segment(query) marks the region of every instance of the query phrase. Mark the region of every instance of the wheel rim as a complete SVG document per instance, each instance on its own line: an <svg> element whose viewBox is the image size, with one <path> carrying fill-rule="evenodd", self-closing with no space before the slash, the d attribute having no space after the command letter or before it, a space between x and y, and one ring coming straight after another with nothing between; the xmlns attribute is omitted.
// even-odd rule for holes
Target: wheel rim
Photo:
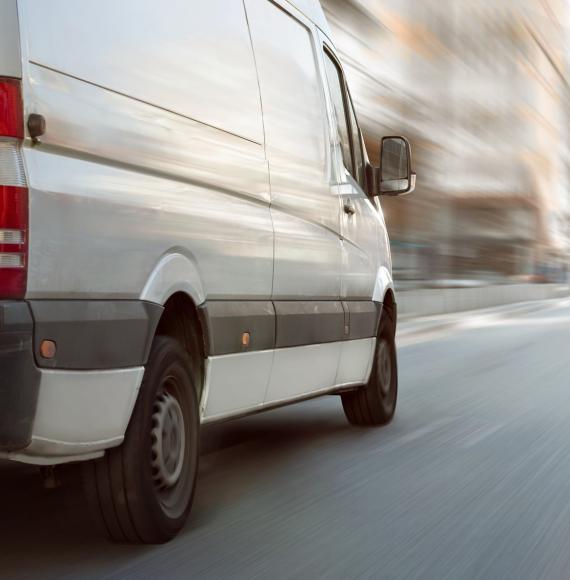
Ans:
<svg viewBox="0 0 570 580"><path fill-rule="evenodd" d="M182 410L176 398L170 392L163 392L157 397L152 418L153 428L151 433L152 441L152 457L153 479L158 488L162 490L172 487L177 483L181 475L184 462L185 442L184 420Z"/></svg>
<svg viewBox="0 0 570 580"><path fill-rule="evenodd" d="M392 361L390 345L388 343L386 339L381 339L378 345L377 356L377 376L379 388L383 398L387 398L390 394L392 383Z"/></svg>
<svg viewBox="0 0 570 580"><path fill-rule="evenodd" d="M174 376L166 377L155 401L153 408L151 436L151 454L150 465L153 483L156 491L157 498L163 511L171 518L180 517L184 513L191 490L192 461L191 456L191 435L182 406L182 388Z"/></svg>

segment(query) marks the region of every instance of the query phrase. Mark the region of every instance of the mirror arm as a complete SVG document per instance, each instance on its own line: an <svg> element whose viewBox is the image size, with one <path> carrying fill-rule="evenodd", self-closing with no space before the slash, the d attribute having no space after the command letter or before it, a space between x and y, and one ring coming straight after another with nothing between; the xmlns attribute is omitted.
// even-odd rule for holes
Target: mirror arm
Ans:
<svg viewBox="0 0 570 580"><path fill-rule="evenodd" d="M412 171L410 174L410 186L408 191L407 192L407 193L411 193L414 191L416 187L416 183L417 175L416 173Z"/></svg>

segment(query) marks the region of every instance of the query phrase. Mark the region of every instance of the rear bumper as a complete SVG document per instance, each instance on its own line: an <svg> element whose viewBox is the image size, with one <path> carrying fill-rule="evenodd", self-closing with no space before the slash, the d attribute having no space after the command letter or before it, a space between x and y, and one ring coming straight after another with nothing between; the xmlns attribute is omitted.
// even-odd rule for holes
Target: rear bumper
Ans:
<svg viewBox="0 0 570 580"><path fill-rule="evenodd" d="M52 465L95 458L102 455L104 450L122 444L144 372L143 366L134 368L103 371L87 371L41 370L39 397L31 434L31 443L26 447L18 451L6 452L0 451L0 458L38 465Z"/></svg>
<svg viewBox="0 0 570 580"><path fill-rule="evenodd" d="M0 301L0 458L44 465L88 459L102 454L105 449L121 444L136 400L151 342L162 311L162 306L138 301ZM52 359L43 359L38 346L46 338L57 344L57 355Z"/></svg>
<svg viewBox="0 0 570 580"><path fill-rule="evenodd" d="M41 374L34 361L33 342L34 325L29 306L26 302L0 301L0 451L15 451L23 449L31 443L33 425L36 412Z"/></svg>

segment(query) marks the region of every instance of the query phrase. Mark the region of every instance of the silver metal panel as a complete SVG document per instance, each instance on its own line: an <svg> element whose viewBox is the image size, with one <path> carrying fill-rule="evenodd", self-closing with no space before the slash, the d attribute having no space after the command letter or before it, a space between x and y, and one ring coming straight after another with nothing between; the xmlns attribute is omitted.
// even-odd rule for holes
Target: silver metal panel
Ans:
<svg viewBox="0 0 570 580"><path fill-rule="evenodd" d="M19 24L18 19L17 0L0 0L0 76L20 78L22 73L20 51Z"/></svg>
<svg viewBox="0 0 570 580"><path fill-rule="evenodd" d="M331 183L331 163L326 110L323 98L323 89L317 65L311 23L291 8L299 20L266 0L245 0L257 62L264 116L266 148L270 166L272 211L275 230L275 271L273 296L277 299L298 298L338 298L340 291L340 258L338 190Z"/></svg>
<svg viewBox="0 0 570 580"><path fill-rule="evenodd" d="M25 104L27 113L41 113L46 119L46 132L41 138L41 150L57 148L60 155L76 155L102 163L127 167L134 170L189 182L268 203L270 198L266 162L262 146L204 124L175 114L40 66L31 64L28 68L28 78L25 87Z"/></svg>
<svg viewBox="0 0 570 580"><path fill-rule="evenodd" d="M343 346L343 342L332 342L332 343L295 347L275 350L271 378L265 399L266 404L292 399L298 396L312 393L324 389L334 387Z"/></svg>
<svg viewBox="0 0 570 580"><path fill-rule="evenodd" d="M273 257L273 233L267 205L216 190L215 164L209 176L211 186L207 187L59 154L59 151L47 152L40 149L24 149L30 180L30 249L28 279L28 298L138 298L161 257L170 253L182 253L196 264L201 276L206 298L270 298Z"/></svg>
<svg viewBox="0 0 570 580"><path fill-rule="evenodd" d="M288 0L289 3L293 5L299 10L326 34L330 36L330 29L323 10L321 4L320 0Z"/></svg>
<svg viewBox="0 0 570 580"><path fill-rule="evenodd" d="M204 400L202 404L202 420L209 420L258 408L263 404L269 381L273 359L273 350L262 351L211 357L207 359L207 381Z"/></svg>
<svg viewBox="0 0 570 580"><path fill-rule="evenodd" d="M364 384L368 381L376 343L376 337L356 340L346 341L342 344L342 348L336 380L337 385L348 384Z"/></svg>
<svg viewBox="0 0 570 580"><path fill-rule="evenodd" d="M332 393L343 387L361 385L368 381L371 370L376 338L346 341L208 358L206 386L201 407L203 424L269 409L277 405L293 403L306 397ZM259 404L260 389L267 381L271 370L271 380L263 403Z"/></svg>
<svg viewBox="0 0 570 580"><path fill-rule="evenodd" d="M269 211L268 169L262 145L42 66L28 64L24 87L26 111L44 114L48 128L37 147L27 142L24 153L30 184L30 250L28 298L86 298L139 298L156 267L168 254L184 255L199 274L204 298L270 298L273 268L273 228Z"/></svg>
<svg viewBox="0 0 570 580"><path fill-rule="evenodd" d="M342 287L341 294L343 298L352 299L372 299L377 275L380 265L380 243L379 232L383 224L376 208L366 196L356 181L345 170L344 175L345 183L340 184L341 198L341 204L350 203L356 212L353 214L342 213L341 225L343 258L342 281Z"/></svg>
<svg viewBox="0 0 570 580"><path fill-rule="evenodd" d="M92 2L79 2L75 0L20 0L27 38L29 60L182 115L261 143L263 135L258 86L244 8L241 1L213 0L204 1L172 0L165 2L142 2L138 0L100 0Z"/></svg>
<svg viewBox="0 0 570 580"><path fill-rule="evenodd" d="M340 293L341 267L341 257L339 235L317 224L306 221L293 214L286 213L272 208L272 214L275 231L275 267L273 296L277 300L338 298Z"/></svg>

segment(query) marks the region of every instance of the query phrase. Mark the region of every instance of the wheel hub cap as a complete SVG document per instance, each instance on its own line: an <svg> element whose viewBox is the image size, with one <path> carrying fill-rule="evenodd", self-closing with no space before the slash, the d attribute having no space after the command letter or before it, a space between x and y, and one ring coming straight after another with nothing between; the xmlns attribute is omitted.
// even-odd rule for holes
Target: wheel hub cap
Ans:
<svg viewBox="0 0 570 580"><path fill-rule="evenodd" d="M390 348L386 340L382 340L378 346L377 364L378 372L378 379L381 391L383 396L387 396L390 392L392 371L391 364Z"/></svg>
<svg viewBox="0 0 570 580"><path fill-rule="evenodd" d="M185 439L184 422L182 410L176 398L169 393L164 392L156 399L152 421L153 427L151 432L152 446L152 463L153 477L157 486L162 489L174 486L180 477L183 468L185 447L186 443Z"/></svg>

